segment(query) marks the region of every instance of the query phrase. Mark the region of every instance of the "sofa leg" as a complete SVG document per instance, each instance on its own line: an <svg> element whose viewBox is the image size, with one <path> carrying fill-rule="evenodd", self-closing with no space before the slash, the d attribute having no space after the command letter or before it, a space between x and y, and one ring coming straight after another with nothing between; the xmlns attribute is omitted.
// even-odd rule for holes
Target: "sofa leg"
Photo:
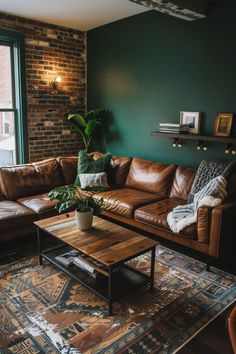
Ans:
<svg viewBox="0 0 236 354"><path fill-rule="evenodd" d="M210 271L211 259L211 258L208 254L206 261L206 271Z"/></svg>

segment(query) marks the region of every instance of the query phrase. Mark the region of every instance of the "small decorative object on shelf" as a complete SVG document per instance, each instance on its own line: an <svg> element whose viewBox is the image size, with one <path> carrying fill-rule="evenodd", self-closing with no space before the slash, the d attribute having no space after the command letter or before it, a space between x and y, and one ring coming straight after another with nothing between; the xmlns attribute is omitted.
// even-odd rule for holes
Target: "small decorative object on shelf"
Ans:
<svg viewBox="0 0 236 354"><path fill-rule="evenodd" d="M189 112L181 111L180 114L180 124L185 124L189 125L189 133L194 134L199 134L200 132L201 115L200 112Z"/></svg>
<svg viewBox="0 0 236 354"><path fill-rule="evenodd" d="M233 113L219 113L216 118L215 120L214 133L215 136L220 136L229 137L231 133L232 124L233 118Z"/></svg>

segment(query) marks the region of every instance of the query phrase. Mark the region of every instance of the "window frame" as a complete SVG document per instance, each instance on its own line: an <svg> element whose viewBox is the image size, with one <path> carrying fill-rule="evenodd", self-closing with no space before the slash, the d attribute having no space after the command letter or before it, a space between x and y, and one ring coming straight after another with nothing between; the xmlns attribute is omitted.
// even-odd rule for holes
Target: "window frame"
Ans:
<svg viewBox="0 0 236 354"><path fill-rule="evenodd" d="M7 45L11 47L11 56L12 87L12 95L13 105L11 109L0 109L1 112L14 112L15 118L15 126L16 148L16 164L24 163L28 162L28 136L27 113L26 88L25 60L25 38L24 33L18 31L5 29L6 28L0 28L0 44Z"/></svg>

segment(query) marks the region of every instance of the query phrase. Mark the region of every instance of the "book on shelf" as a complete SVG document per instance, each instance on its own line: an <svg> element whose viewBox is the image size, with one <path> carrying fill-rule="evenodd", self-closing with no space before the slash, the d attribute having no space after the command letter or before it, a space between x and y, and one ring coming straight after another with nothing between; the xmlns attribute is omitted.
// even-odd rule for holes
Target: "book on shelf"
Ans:
<svg viewBox="0 0 236 354"><path fill-rule="evenodd" d="M79 254L79 251L73 249L69 251L59 255L54 258L63 265L67 267L73 265L73 261L75 257Z"/></svg>
<svg viewBox="0 0 236 354"><path fill-rule="evenodd" d="M74 265L78 266L79 268L91 276L96 279L100 279L106 277L104 276L108 276L108 273L104 270L103 269L98 267L94 264L86 259L82 256L76 256L73 261Z"/></svg>
<svg viewBox="0 0 236 354"><path fill-rule="evenodd" d="M180 133L187 134L189 133L189 130L178 130L164 129L159 129L160 132L171 133L177 133L182 134Z"/></svg>
<svg viewBox="0 0 236 354"><path fill-rule="evenodd" d="M189 128L189 124L175 123L159 123L160 128L161 127L172 128Z"/></svg>
<svg viewBox="0 0 236 354"><path fill-rule="evenodd" d="M57 261L66 267L75 266L79 268L91 276L96 279L104 278L104 277L109 275L105 265L103 265L99 262L86 255L79 251L75 249L71 249L73 250L68 251L57 256L55 258ZM113 270L116 271L116 269Z"/></svg>

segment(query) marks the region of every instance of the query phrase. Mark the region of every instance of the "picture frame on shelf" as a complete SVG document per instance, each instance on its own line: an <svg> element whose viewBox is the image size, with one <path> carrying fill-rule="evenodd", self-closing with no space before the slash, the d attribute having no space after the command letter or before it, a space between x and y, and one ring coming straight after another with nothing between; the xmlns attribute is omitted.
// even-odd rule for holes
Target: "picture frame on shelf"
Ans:
<svg viewBox="0 0 236 354"><path fill-rule="evenodd" d="M191 112L181 111L180 114L180 124L189 124L190 127L189 132L191 134L200 134L201 117L201 113L199 112Z"/></svg>
<svg viewBox="0 0 236 354"><path fill-rule="evenodd" d="M214 133L212 133L216 136L229 137L231 133L233 118L233 113L218 113L215 120L214 129Z"/></svg>

